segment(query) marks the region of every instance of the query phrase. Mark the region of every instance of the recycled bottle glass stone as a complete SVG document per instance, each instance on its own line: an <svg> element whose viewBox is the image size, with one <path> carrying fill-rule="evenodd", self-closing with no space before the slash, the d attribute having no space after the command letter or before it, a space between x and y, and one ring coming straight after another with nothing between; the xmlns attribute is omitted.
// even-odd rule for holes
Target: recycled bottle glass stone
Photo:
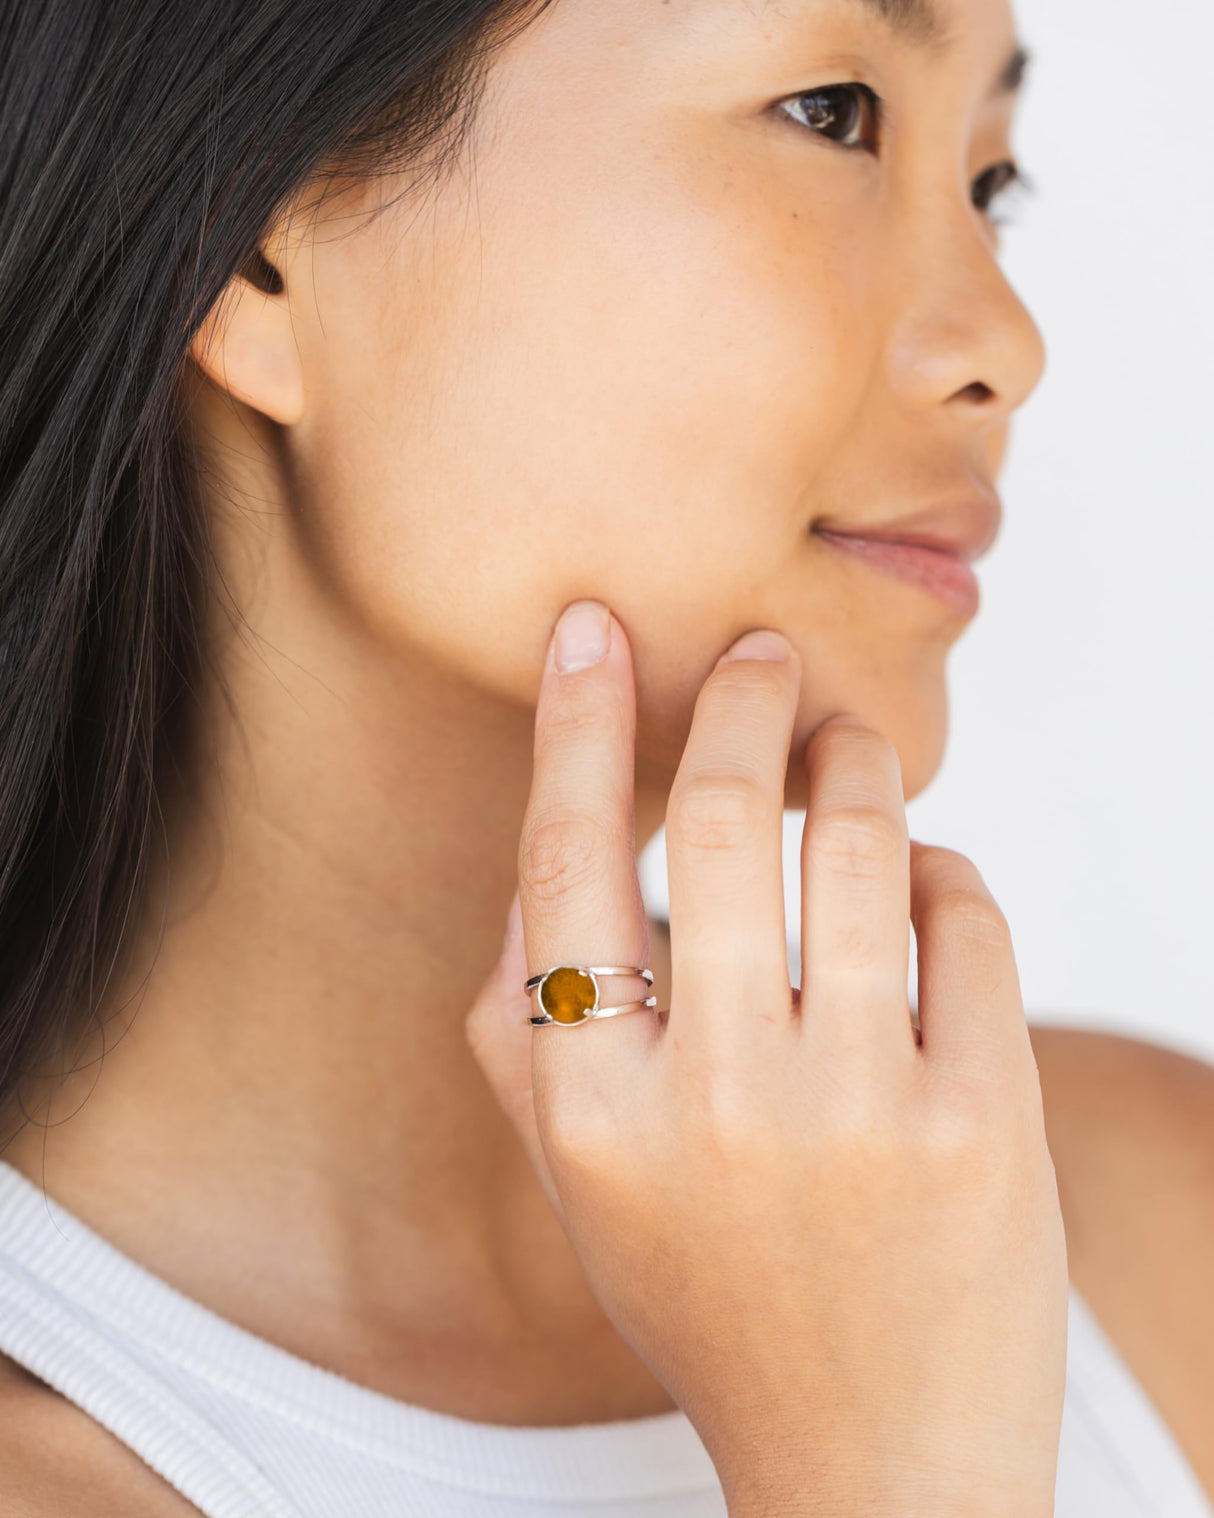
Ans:
<svg viewBox="0 0 1214 1518"><path fill-rule="evenodd" d="M566 1024L575 1024L585 1019L597 1003L597 987L593 978L580 968L561 966L549 972L539 988L539 999L543 1010L556 1021Z"/></svg>

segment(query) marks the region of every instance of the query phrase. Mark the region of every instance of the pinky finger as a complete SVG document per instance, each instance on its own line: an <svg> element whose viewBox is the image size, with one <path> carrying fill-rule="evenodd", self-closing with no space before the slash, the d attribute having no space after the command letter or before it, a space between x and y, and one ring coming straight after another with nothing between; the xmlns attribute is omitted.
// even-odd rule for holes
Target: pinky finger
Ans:
<svg viewBox="0 0 1214 1518"><path fill-rule="evenodd" d="M975 865L960 852L910 841L911 914L918 950L917 995L921 1053L932 1060L945 1061L970 1074L1006 1072L1033 1058L1009 926Z"/></svg>

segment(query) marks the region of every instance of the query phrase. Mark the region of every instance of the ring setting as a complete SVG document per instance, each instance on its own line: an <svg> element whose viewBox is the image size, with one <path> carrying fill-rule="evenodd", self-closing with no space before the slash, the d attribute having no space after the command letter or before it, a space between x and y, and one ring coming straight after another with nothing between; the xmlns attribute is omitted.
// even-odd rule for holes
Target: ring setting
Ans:
<svg viewBox="0 0 1214 1518"><path fill-rule="evenodd" d="M599 975L638 976L651 986L654 978L652 971L645 968L621 966L583 966L559 965L528 978L523 989L529 992L538 992L540 1014L529 1018L533 1026L553 1025L569 1027L593 1020L656 1007L658 999L654 996L609 1007L600 1006Z"/></svg>

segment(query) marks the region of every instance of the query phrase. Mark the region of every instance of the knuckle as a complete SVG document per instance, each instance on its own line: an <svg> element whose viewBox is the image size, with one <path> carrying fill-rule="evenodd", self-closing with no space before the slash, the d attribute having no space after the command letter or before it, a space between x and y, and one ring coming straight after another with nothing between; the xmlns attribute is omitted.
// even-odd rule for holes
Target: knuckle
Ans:
<svg viewBox="0 0 1214 1518"><path fill-rule="evenodd" d="M1011 931L1006 917L992 897L986 891L955 885L937 897L935 907L942 915L950 933L971 943L1002 949L1011 943Z"/></svg>
<svg viewBox="0 0 1214 1518"><path fill-rule="evenodd" d="M690 848L711 853L733 849L745 843L766 824L772 805L758 780L744 773L717 773L698 777L672 790L668 801L666 827L668 838L673 836Z"/></svg>
<svg viewBox="0 0 1214 1518"><path fill-rule="evenodd" d="M943 1150L961 1153L971 1149L979 1152L986 1147L996 1127L999 1112L997 1091L981 1072L968 1067L937 1076L934 1101L931 1106L925 1129L929 1142Z"/></svg>
<svg viewBox="0 0 1214 1518"><path fill-rule="evenodd" d="M994 1114L992 1096L980 1083L954 1081L946 1094L939 1091L920 1124L921 1154L956 1180L986 1183L997 1171L1002 1153L1001 1131Z"/></svg>
<svg viewBox="0 0 1214 1518"><path fill-rule="evenodd" d="M972 1059L960 1063L941 1061L925 1073L931 1096L921 1126L927 1151L974 1174L992 1177L1035 1149L1034 1131L1044 1132L1039 1087L1026 1070L1006 1064Z"/></svg>
<svg viewBox="0 0 1214 1518"><path fill-rule="evenodd" d="M821 762L830 763L836 758L850 769L866 764L889 771L896 770L900 776L901 766L897 749L883 733L855 721L838 722L831 720L819 727L812 735L808 747L810 752Z"/></svg>
<svg viewBox="0 0 1214 1518"><path fill-rule="evenodd" d="M576 1100L567 1092L552 1099L547 1109L541 1131L543 1147L550 1162L555 1161L567 1169L591 1171L614 1151L613 1137L602 1103L585 1099Z"/></svg>
<svg viewBox="0 0 1214 1518"><path fill-rule="evenodd" d="M819 813L810 823L810 848L832 872L848 878L867 880L880 878L904 862L906 846L905 832L898 820L879 807L860 803L852 803L832 807Z"/></svg>
<svg viewBox="0 0 1214 1518"><path fill-rule="evenodd" d="M954 1107L928 1124L923 1153L953 1194L967 1195L992 1204L1015 1193L1022 1183L1030 1153L1014 1129L1007 1125L981 1121L976 1111L971 1113Z"/></svg>
<svg viewBox="0 0 1214 1518"><path fill-rule="evenodd" d="M603 874L604 828L596 819L574 813L553 815L532 820L525 826L519 843L518 864L519 880L532 899L542 903L555 901L588 888Z"/></svg>
<svg viewBox="0 0 1214 1518"><path fill-rule="evenodd" d="M975 864L965 855L948 847L926 844L914 839L911 846L911 868L917 884L926 894L935 895L954 887L981 888L981 878Z"/></svg>
<svg viewBox="0 0 1214 1518"><path fill-rule="evenodd" d="M598 681L583 685L576 683L564 692L560 701L545 703L538 735L540 744L548 757L574 753L585 743L626 748L631 740L627 709L609 692L605 693Z"/></svg>
<svg viewBox="0 0 1214 1518"><path fill-rule="evenodd" d="M1011 934L1007 919L987 887L978 869L967 856L946 848L915 844L912 860L912 914L923 919L936 918L952 936L979 945L1005 949L1011 943Z"/></svg>
<svg viewBox="0 0 1214 1518"><path fill-rule="evenodd" d="M689 1098L694 1108L683 1127L693 1135L697 1150L711 1154L717 1160L730 1166L753 1168L763 1163L763 1157L774 1141L775 1128L753 1093L741 1082L730 1077L728 1073L717 1072L697 1085Z"/></svg>
<svg viewBox="0 0 1214 1518"><path fill-rule="evenodd" d="M828 1132L831 1149L837 1156L887 1162L896 1157L905 1145L905 1129L895 1105L884 1092L884 1100L877 1100L877 1088L867 1089L862 1082L853 1082L848 1090L835 1092L828 1108Z"/></svg>

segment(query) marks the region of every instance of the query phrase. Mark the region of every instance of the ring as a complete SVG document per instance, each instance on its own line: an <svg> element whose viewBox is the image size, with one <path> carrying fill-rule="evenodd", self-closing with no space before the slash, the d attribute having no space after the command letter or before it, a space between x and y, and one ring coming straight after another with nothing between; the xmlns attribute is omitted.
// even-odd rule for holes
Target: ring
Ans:
<svg viewBox="0 0 1214 1518"><path fill-rule="evenodd" d="M656 996L611 1007L600 1007L598 975L640 976L651 986L654 978L651 970L637 967L609 966L590 967L558 965L529 978L523 987L527 992L538 990L541 1015L530 1017L533 1026L550 1025L573 1026L587 1021L657 1007Z"/></svg>

